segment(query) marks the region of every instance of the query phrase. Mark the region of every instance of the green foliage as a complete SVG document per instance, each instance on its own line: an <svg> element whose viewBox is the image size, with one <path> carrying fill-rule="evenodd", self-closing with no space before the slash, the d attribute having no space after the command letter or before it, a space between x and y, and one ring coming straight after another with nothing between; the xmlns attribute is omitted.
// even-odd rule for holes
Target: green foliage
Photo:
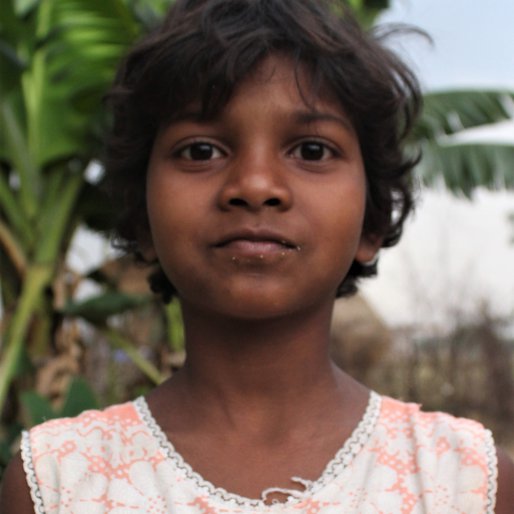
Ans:
<svg viewBox="0 0 514 514"><path fill-rule="evenodd" d="M167 321L168 333L168 340L172 351L177 352L183 351L185 346L185 340L180 303L176 297L165 307L165 312L168 322Z"/></svg>
<svg viewBox="0 0 514 514"><path fill-rule="evenodd" d="M371 27L380 13L384 10L388 8L390 4L390 0L346 0L346 2L355 14L360 23L365 27Z"/></svg>
<svg viewBox="0 0 514 514"><path fill-rule="evenodd" d="M134 35L118 19L126 19L114 8L123 5L118 2L86 2L41 0L37 2L16 2L5 6L0 35L3 51L0 55L0 64L3 72L0 84L0 158L3 164L0 180L0 241L3 255L0 264L2 275L7 277L2 290L4 309L9 313L0 369L0 408L3 404L15 372L30 325L38 316L47 317L51 315L51 304L43 296L59 272L59 265L75 228L80 222L77 207L85 182L84 171L95 151L93 123L89 119L92 113L81 109L76 100L81 95L99 103L101 93L112 76L113 65L122 53L122 44L112 45L126 33L125 46ZM95 25L108 28L112 32L99 30L92 34L98 39L86 46L87 35ZM79 58L87 46L86 56L87 62ZM96 18L90 14L96 6ZM52 334L48 333L47 340L51 341Z"/></svg>
<svg viewBox="0 0 514 514"><path fill-rule="evenodd" d="M85 222L98 229L108 228L113 209L97 184L88 183L85 171L99 153L101 128L106 122L101 100L112 80L117 63L126 50L157 18L167 2L155 0L15 0L2 4L0 27L0 191L0 261L3 344L0 348L0 411L4 412L8 395L12 403L21 384L34 384L34 376L27 373L28 368L37 370L42 356L47 360L58 356L57 335L69 320L79 317L99 325L142 369L156 381L161 379L160 373L137 352L132 341L108 325L111 317L143 305L147 300L109 291L81 304L73 303L73 288L67 286L69 278L65 257L76 228ZM66 393L62 410L52 410L45 396L39 396L33 391L26 392L21 400L32 421L59 415L72 415L95 404L86 383L77 378ZM0 453L6 453L12 442L9 430L2 430ZM19 427L18 419L10 417L8 427Z"/></svg>
<svg viewBox="0 0 514 514"><path fill-rule="evenodd" d="M424 104L422 116L416 127L414 134L417 139L435 139L443 134L450 135L464 129L475 128L511 118L511 113L514 102L514 92L497 90L457 90L426 93L423 98Z"/></svg>
<svg viewBox="0 0 514 514"><path fill-rule="evenodd" d="M20 433L23 428L21 424L17 421L14 422L4 427L3 426L0 432L0 484L2 479L3 471L7 465L13 454L17 450L16 445Z"/></svg>
<svg viewBox="0 0 514 514"><path fill-rule="evenodd" d="M476 129L511 118L512 105L514 105L514 93L507 91L479 90L460 90L431 93L424 95L424 109L421 118L414 131L413 140L421 146L423 158L417 170L425 182L430 185L436 183L442 178L449 189L455 192L469 195L476 187L483 186L490 188L514 188L514 144L488 144L459 139L459 132L470 129Z"/></svg>
<svg viewBox="0 0 514 514"><path fill-rule="evenodd" d="M99 404L91 388L83 378L75 377L70 383L68 388L63 406L60 408L54 408L49 400L45 397L33 391L28 391L21 394L21 402L28 419L28 425L32 426L54 418L76 416L85 410L98 408Z"/></svg>
<svg viewBox="0 0 514 514"><path fill-rule="evenodd" d="M104 325L111 316L122 313L140 306L149 302L149 298L144 296L129 295L116 291L109 291L80 302L69 302L62 311L64 315L80 317L96 325Z"/></svg>
<svg viewBox="0 0 514 514"><path fill-rule="evenodd" d="M50 402L47 398L40 395L34 391L30 390L21 394L21 402L23 407L26 411L29 424L31 426L53 418L57 417L57 413L53 409Z"/></svg>
<svg viewBox="0 0 514 514"><path fill-rule="evenodd" d="M58 412L57 417L73 417L88 409L95 409L99 408L99 404L89 384L82 377L76 377L71 382L63 406Z"/></svg>

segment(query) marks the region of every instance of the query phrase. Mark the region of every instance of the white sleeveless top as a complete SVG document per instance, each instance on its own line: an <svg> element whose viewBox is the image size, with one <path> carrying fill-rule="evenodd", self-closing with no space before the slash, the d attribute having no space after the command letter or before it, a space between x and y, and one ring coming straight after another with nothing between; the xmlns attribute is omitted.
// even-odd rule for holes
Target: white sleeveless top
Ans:
<svg viewBox="0 0 514 514"><path fill-rule="evenodd" d="M26 474L36 514L260 514L493 514L497 483L497 460L491 433L476 422L439 413L422 413L417 405L404 403L371 393L367 409L359 425L328 465L317 481L292 478L306 486L304 491L288 490L288 501L268 505L261 499L245 498L216 487L194 471L175 450L155 421L144 398L98 411L87 411L75 418L51 420L23 434L21 449Z"/></svg>

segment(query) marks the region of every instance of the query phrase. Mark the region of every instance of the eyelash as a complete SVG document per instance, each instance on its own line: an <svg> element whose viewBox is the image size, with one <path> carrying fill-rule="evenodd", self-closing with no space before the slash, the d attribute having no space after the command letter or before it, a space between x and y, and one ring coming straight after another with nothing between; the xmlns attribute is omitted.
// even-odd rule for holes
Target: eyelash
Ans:
<svg viewBox="0 0 514 514"><path fill-rule="evenodd" d="M177 158L181 158L192 161L205 161L220 157L226 155L224 151L220 150L218 146L206 141L195 141L184 146L180 148L173 153L173 156ZM191 150L195 147L201 147L199 146L209 147L213 152L217 152L219 155L205 159L193 159L191 155ZM189 151L189 157L185 155Z"/></svg>
<svg viewBox="0 0 514 514"><path fill-rule="evenodd" d="M298 143L286 154L289 156L311 162L319 162L327 160L329 158L337 157L340 154L332 147L323 142L313 139L311 140L305 140ZM216 145L207 141L197 141L188 144L180 148L173 153L174 157L198 162L207 161L225 156L226 152L222 150ZM306 149L306 145L311 145L318 146L321 150L323 154L321 158L317 159L309 159L301 155L295 155L296 152L301 152ZM208 147L209 150L216 155L211 155L204 159L194 159L190 152L196 147L202 147L200 146ZM185 154L189 152L189 156Z"/></svg>
<svg viewBox="0 0 514 514"><path fill-rule="evenodd" d="M302 160L312 162L321 162L331 158L337 157L339 154L333 147L323 142L314 139L312 140L306 140L299 143L288 153L293 157ZM311 145L319 147L321 149L323 156L319 159L308 159L301 154L302 150L305 150L307 145ZM300 152L301 155L295 155L296 152Z"/></svg>

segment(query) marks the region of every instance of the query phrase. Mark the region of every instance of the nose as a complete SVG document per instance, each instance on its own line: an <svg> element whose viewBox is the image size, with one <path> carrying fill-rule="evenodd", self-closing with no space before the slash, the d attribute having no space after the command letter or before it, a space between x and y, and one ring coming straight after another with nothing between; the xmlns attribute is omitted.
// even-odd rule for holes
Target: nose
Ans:
<svg viewBox="0 0 514 514"><path fill-rule="evenodd" d="M255 212L265 208L273 208L280 211L287 211L292 206L292 193L287 178L287 171L283 163L279 162L279 158L274 159L261 154L248 158L242 158L235 161L227 171L227 175L219 196L219 204L221 209L228 210L240 208Z"/></svg>

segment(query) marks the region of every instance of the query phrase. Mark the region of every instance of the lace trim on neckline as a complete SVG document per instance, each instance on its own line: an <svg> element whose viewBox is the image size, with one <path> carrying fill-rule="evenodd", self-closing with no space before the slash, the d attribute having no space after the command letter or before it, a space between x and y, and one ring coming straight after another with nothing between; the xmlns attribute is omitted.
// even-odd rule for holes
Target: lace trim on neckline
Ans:
<svg viewBox="0 0 514 514"><path fill-rule="evenodd" d="M489 429L485 429L485 440L486 454L488 473L487 503L486 506L486 514L494 514L494 511L496 502L497 486L498 470L496 449L492 433Z"/></svg>
<svg viewBox="0 0 514 514"><path fill-rule="evenodd" d="M346 469L368 441L375 428L379 417L381 405L381 396L371 390L368 403L365 412L358 425L333 458L327 465L319 478L314 481L306 481L306 487L304 491L296 491L301 494L290 495L285 502L279 502L268 505L261 499L251 499L227 491L223 488L216 486L205 479L191 467L175 449L154 418L144 397L138 397L133 403L139 415L158 443L165 456L172 462L177 469L200 490L211 497L233 505L252 508L271 509L278 506L291 505L298 503L322 489L331 482Z"/></svg>
<svg viewBox="0 0 514 514"><path fill-rule="evenodd" d="M23 431L20 447L23 465L32 500L34 505L34 510L36 514L45 514L43 499L36 475L32 455L32 450L30 440L30 436L28 431Z"/></svg>

